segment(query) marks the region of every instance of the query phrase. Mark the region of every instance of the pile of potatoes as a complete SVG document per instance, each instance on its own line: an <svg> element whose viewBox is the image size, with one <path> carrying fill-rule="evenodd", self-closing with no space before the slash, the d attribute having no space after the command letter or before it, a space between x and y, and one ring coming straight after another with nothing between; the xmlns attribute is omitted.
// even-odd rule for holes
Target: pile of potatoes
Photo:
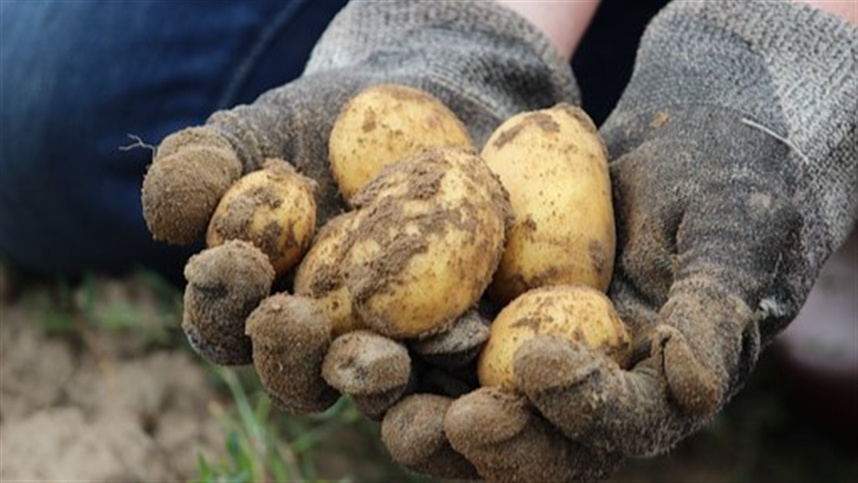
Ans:
<svg viewBox="0 0 858 483"><path fill-rule="evenodd" d="M580 108L564 104L511 117L499 126L478 151L461 120L437 99L418 89L397 85L377 85L360 92L342 109L329 138L330 168L349 209L317 229L314 184L282 160L269 160L262 169L243 176L223 196L209 224L206 249L188 260L183 327L191 344L206 358L221 364L254 364L274 401L293 411L321 410L338 396L329 386L281 372L284 365L303 364L321 368L331 342L347 334L380 335L393 341L427 345L481 307L494 307L475 319L489 325L487 341L476 349L471 371L480 384L516 391L512 363L515 350L532 337L547 334L586 344L625 367L631 353L631 336L605 295L613 269L615 234L606 151L593 123ZM316 397L314 403L295 406L285 395L297 388ZM299 324L303 329L286 337L280 327L284 324Z"/></svg>

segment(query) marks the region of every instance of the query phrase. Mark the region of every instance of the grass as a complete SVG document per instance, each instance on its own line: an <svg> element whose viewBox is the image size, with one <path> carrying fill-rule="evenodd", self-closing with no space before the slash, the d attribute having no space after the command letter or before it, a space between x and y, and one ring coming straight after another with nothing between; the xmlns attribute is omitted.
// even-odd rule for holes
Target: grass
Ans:
<svg viewBox="0 0 858 483"><path fill-rule="evenodd" d="M208 364L190 350L180 329L182 310L182 291L151 271L137 271L119 280L88 273L74 280L16 273L0 260L3 279L2 296L24 306L34 322L48 335L76 340L98 360L105 356L97 334L106 332L126 338L136 354L157 349L186 350L207 370L212 384L226 397L211 404L212 424L219 424L224 430L222 458L208 459L200 454L197 461L198 474L192 481L218 483L301 481L395 481L420 483L428 480L393 464L380 441L378 424L366 420L348 398L343 398L324 413L302 416L290 415L273 406L251 367L229 368Z"/></svg>
<svg viewBox="0 0 858 483"><path fill-rule="evenodd" d="M182 298L180 292L154 272L139 270L120 282L91 274L87 274L73 281L63 277L53 277L22 281L22 287L17 287L21 301L33 314L34 321L45 331L52 334L80 334L95 331L126 332L143 348L178 345Z"/></svg>
<svg viewBox="0 0 858 483"><path fill-rule="evenodd" d="M264 394L252 374L228 368L214 367L213 372L228 390L233 404L228 408L216 408L215 413L228 434L225 441L226 457L218 461L208 461L201 455L198 462L199 477L193 481L208 483L243 483L273 481L300 481L305 482L332 481L332 475L327 471L325 458L336 456L375 462L372 468L365 469L374 481L424 481L424 479L396 466L387 458L379 444L365 444L373 438L377 439L375 425L366 421L349 399L343 398L325 412L313 415L296 417L279 412ZM344 432L362 441L361 454L335 443ZM354 481L352 477L343 477L333 481L347 482Z"/></svg>

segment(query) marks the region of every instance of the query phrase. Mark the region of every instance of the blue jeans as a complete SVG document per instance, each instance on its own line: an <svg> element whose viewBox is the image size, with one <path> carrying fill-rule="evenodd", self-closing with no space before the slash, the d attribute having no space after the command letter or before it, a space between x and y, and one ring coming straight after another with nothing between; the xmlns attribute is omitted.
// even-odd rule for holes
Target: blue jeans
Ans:
<svg viewBox="0 0 858 483"><path fill-rule="evenodd" d="M202 246L178 247L152 241L141 214L140 186L152 153L145 149L119 150L133 142L127 134L139 136L146 144L157 145L164 136L183 127L200 124L212 111L251 101L264 91L298 77L318 37L347 0L230 1L176 0L0 0L0 256L31 269L72 274L90 270L118 272L140 265L156 269L179 281L186 258ZM667 0L640 2L604 0L572 61L586 109L598 124L607 116L629 77L639 36L651 17Z"/></svg>
<svg viewBox="0 0 858 483"><path fill-rule="evenodd" d="M174 130L202 123L214 110L252 101L262 92L299 76L316 40L346 0L231 1L103 0L0 1L0 256L36 271L73 274L89 270L119 272L138 266L153 267L171 278L179 277L186 258L201 247L176 247L152 240L141 214L140 184L153 152L144 148L120 150L133 142L127 135L133 134L152 146Z"/></svg>

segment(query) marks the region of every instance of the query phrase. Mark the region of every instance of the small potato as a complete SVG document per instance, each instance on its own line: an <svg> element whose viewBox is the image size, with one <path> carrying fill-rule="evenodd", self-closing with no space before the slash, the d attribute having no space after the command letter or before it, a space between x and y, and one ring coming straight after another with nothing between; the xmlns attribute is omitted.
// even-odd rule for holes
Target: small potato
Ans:
<svg viewBox="0 0 858 483"><path fill-rule="evenodd" d="M548 286L531 290L515 299L500 312L492 324L488 341L478 360L478 376L481 385L496 387L506 390L515 390L516 384L513 363L516 350L529 340L539 335L551 335L566 339L573 343L582 343L607 355L622 367L626 366L631 355L631 334L619 318L611 301L601 292L583 284Z"/></svg>
<svg viewBox="0 0 858 483"><path fill-rule="evenodd" d="M263 168L243 176L230 187L219 203L209 224L206 243L211 247L219 245L228 240L238 239L250 242L262 250L269 258L277 276L282 275L297 263L308 248L315 230L316 218L316 204L313 195L313 182L297 173L286 161L271 159L264 164Z"/></svg>
<svg viewBox="0 0 858 483"><path fill-rule="evenodd" d="M473 144L467 130L454 113L435 97L421 90L400 85L384 84L370 87L360 92L343 109L334 124L329 139L329 154L332 172L345 199L349 201L357 191L377 175L384 166L419 153L427 148L453 146L473 148Z"/></svg>
<svg viewBox="0 0 858 483"><path fill-rule="evenodd" d="M351 295L343 280L342 265L346 249L346 240L355 223L357 212L350 212L338 216L328 221L319 231L314 239L311 247L297 268L294 280L294 293L315 299L331 323L334 337L365 327L353 307Z"/></svg>
<svg viewBox="0 0 858 483"><path fill-rule="evenodd" d="M508 237L504 255L490 289L490 294L495 301L504 305L531 288L556 284L583 283L603 291L607 289L612 275L615 251L615 228L606 150L595 126L585 112L571 105L559 104L553 108L516 115L499 126L486 143L481 153L491 169L498 175L508 192L515 220Z"/></svg>
<svg viewBox="0 0 858 483"><path fill-rule="evenodd" d="M440 332L477 303L491 279L502 254L505 233L509 218L509 204L503 187L480 158L468 150L447 148L431 150L391 165L355 196L354 201L360 214L347 242L349 247L343 265L345 281L359 316L371 329L393 338L411 338Z"/></svg>

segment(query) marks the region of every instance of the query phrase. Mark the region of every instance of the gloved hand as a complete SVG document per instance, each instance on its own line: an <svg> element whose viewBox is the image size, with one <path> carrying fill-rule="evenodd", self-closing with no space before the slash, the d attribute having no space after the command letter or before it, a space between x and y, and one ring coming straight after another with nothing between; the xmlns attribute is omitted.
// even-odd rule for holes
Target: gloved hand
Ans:
<svg viewBox="0 0 858 483"><path fill-rule="evenodd" d="M342 106L363 87L381 83L396 83L420 88L436 96L457 114L479 143L502 121L514 113L577 99L577 89L568 67L537 29L507 10L481 1L447 3L402 0L393 2L360 1L348 5L338 14L317 44L301 78L261 95L254 103L214 113L204 126L188 128L164 138L145 179L142 200L148 227L156 239L181 244L191 243L202 236L219 198L241 174L256 170L266 158L283 158L293 163L301 173L316 180L320 224L341 210L343 206L328 168L327 145L331 127Z"/></svg>
<svg viewBox="0 0 858 483"><path fill-rule="evenodd" d="M221 196L238 177L259 167L266 158L280 158L292 162L302 174L315 180L319 225L345 208L329 170L327 144L332 125L342 106L363 88L373 84L392 83L414 86L433 94L458 115L479 145L502 120L518 112L577 100L577 88L567 64L537 29L515 14L490 3L474 1L443 2L427 1L352 2L337 16L318 43L302 78L264 94L253 103L213 114L205 125L183 130L164 138L144 181L142 200L147 224L155 238L175 243L190 243L201 237ZM253 326L260 343L271 344L267 352L285 354L280 360L264 359L279 371L270 382L274 400L292 411L321 411L342 392L352 395L368 416L377 418L409 388L427 384L412 381L417 373L441 386L451 382L411 360L411 353L448 361L444 354L471 355L485 337L484 330L457 329L428 341L403 343L365 332L344 335L329 344L321 328L322 342L296 348L277 345L279 341L308 341L308 329L300 324L257 324ZM220 363L242 364L252 362L241 316L235 324L220 324L238 335L222 338L243 351L232 355L223 350L206 350L205 331L193 330L195 347L203 354L218 354ZM204 280L194 280L209 305L242 291L229 280L219 280L215 287L207 287ZM283 306L271 302L264 310L275 312ZM285 384L281 378L293 378L301 383ZM255 305L250 305L241 315L246 316ZM375 371L388 371L383 377Z"/></svg>
<svg viewBox="0 0 858 483"><path fill-rule="evenodd" d="M700 0L670 4L648 26L639 51L633 76L613 114L600 130L610 150L619 251L610 296L636 337L632 367L627 371L587 349L544 335L523 345L515 355L514 367L522 395L482 388L454 401L439 402L426 395L412 396L390 410L383 423L383 437L395 458L421 470L429 460L406 446L434 448L445 435L454 449L471 461L483 478L502 481L560 481L601 478L627 456L647 456L662 453L705 424L741 389L764 346L795 317L827 256L845 240L858 214L858 162L856 148L856 114L858 110L858 33L854 27L826 13L788 2ZM430 421L417 430L403 423L410 420Z"/></svg>

